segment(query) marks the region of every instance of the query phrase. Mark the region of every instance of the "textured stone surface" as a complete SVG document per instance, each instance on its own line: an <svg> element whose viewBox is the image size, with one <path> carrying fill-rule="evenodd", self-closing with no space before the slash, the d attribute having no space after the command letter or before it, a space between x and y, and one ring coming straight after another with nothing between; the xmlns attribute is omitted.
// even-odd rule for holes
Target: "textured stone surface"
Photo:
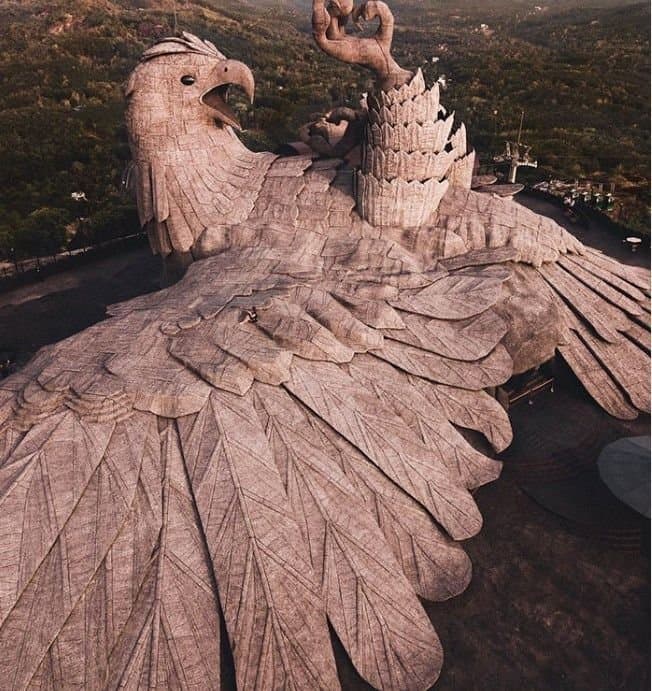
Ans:
<svg viewBox="0 0 652 691"><path fill-rule="evenodd" d="M394 18L386 2L371 0L354 7L354 0L340 0L328 2L324 0L312 0L313 13L312 17L313 35L318 46L327 54L342 61L365 66L374 72L379 88L386 91L402 85L412 74L399 66L391 55L391 50L394 28ZM378 19L379 25L374 37L360 38L349 35L345 27L351 18L359 26L362 21L368 22Z"/></svg>
<svg viewBox="0 0 652 691"><path fill-rule="evenodd" d="M472 164L462 127L450 139L457 161L443 178L448 188L425 227L374 226L355 213L354 175L339 162L252 154L235 138L232 114L220 96L226 75L250 89L250 72L193 36L163 41L148 52L129 83L129 126L139 176L139 210L155 251L163 255L190 252L197 260L177 285L112 307L112 318L40 352L20 373L0 383L0 643L6 688L49 688L69 684L91 688L220 688L221 628L227 632L239 688L338 688L329 635L330 622L360 675L377 688L424 689L436 680L442 665L442 648L416 596L442 600L463 592L470 580L470 562L457 542L478 533L483 520L470 491L497 478L501 465L472 447L456 427L481 431L498 451L511 442L507 415L483 389L505 383L517 368L539 364L557 349L601 406L618 417L632 418L649 408L647 335L649 275L588 250L559 227L504 198L472 191ZM425 89L418 77L379 97L383 110L417 115L407 104Z"/></svg>

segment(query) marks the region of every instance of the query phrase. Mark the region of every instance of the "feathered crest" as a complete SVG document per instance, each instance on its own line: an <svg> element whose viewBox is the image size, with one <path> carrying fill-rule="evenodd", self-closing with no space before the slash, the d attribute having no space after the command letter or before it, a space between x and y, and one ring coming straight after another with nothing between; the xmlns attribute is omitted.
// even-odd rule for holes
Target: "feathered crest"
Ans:
<svg viewBox="0 0 652 691"><path fill-rule="evenodd" d="M219 51L213 43L207 40L203 40L196 36L187 32L183 32L181 37L170 37L160 40L150 48L144 52L141 58L141 63L163 55L190 53L201 54L226 60L226 56Z"/></svg>

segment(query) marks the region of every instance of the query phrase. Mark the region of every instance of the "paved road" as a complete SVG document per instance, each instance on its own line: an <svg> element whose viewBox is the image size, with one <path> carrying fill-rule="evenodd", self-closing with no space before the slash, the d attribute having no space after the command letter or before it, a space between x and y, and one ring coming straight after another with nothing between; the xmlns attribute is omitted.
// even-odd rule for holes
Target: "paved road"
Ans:
<svg viewBox="0 0 652 691"><path fill-rule="evenodd" d="M25 363L40 347L63 339L105 318L107 306L158 289L159 260L151 255L148 249L143 248L105 259L94 261L84 266L53 275L35 283L0 294L0 362L5 353L19 364Z"/></svg>

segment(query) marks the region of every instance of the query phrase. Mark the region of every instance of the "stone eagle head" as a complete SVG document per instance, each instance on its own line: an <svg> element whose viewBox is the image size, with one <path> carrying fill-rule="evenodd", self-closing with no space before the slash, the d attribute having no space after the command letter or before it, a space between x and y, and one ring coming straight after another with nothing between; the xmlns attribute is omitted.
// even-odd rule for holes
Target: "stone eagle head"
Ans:
<svg viewBox="0 0 652 691"><path fill-rule="evenodd" d="M255 83L253 75L248 66L238 61L228 59L211 43L185 32L181 38L174 37L163 39L145 52L127 84L126 95L129 103L128 122L132 136L137 137L142 134L183 134L205 124L240 128L236 115L228 103L228 93L231 86L239 86L253 103Z"/></svg>
<svg viewBox="0 0 652 691"><path fill-rule="evenodd" d="M215 232L246 220L252 210L273 155L252 153L241 143L234 131L240 128L236 114L228 102L228 89L233 86L240 87L253 102L254 78L249 67L224 55L211 43L185 32L181 37L166 38L147 50L129 79L126 90L128 104L126 118L134 167L138 209L142 227L147 230L153 251L163 256L195 254L198 240L209 230Z"/></svg>

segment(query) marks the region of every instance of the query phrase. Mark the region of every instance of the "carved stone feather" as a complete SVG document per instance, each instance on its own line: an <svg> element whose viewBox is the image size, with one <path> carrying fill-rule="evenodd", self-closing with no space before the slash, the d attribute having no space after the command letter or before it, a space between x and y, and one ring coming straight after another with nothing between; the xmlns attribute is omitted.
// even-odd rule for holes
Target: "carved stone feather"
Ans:
<svg viewBox="0 0 652 691"><path fill-rule="evenodd" d="M485 390L560 353L599 405L624 420L649 410L649 275L587 249L560 227L502 196L472 191L473 162L464 131L442 110L438 88L388 62L378 92L369 97L360 171L331 160L252 153L238 140L225 88L233 82L251 93L254 79L247 67L227 58L213 45L187 34L149 48L128 83L128 124L136 169L138 210L154 251L188 269L176 285L110 308L111 318L40 352L21 372L0 382L0 669L3 689L47 688L220 689L222 630L229 640L239 689L337 689L339 684L330 640L331 626L362 677L378 689L426 689L435 681L443 663L441 644L417 597L443 601L465 590L472 572L460 542L481 530L482 518L470 491L498 477L501 465L473 448L457 428L479 430L498 451L511 443L508 415ZM358 43L339 43L353 3L341 0L321 9L320 40L333 54L358 60ZM389 55L391 33L386 4L369 2L363 16L381 16L382 55Z"/></svg>

